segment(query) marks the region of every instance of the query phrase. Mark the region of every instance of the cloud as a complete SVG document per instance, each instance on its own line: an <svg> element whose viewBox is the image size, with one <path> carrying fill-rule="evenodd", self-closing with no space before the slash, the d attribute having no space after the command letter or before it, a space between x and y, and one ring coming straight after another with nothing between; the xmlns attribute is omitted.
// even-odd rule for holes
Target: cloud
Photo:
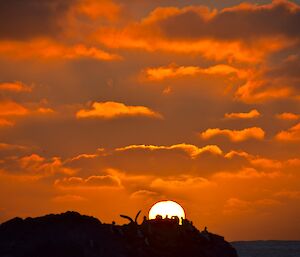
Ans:
<svg viewBox="0 0 300 257"><path fill-rule="evenodd" d="M290 159L286 162L288 166L300 166L300 159L298 158L292 158L294 159Z"/></svg>
<svg viewBox="0 0 300 257"><path fill-rule="evenodd" d="M84 154L71 158L64 162L66 166L75 169L79 169L80 174L90 174L91 171L100 168L104 170L110 168L120 170L124 172L124 179L122 173L118 173L107 171L108 174L115 175L123 180L128 180L128 175L133 176L142 176L145 174L148 176L158 176L162 177L179 176L183 173L188 175L197 176L208 177L218 173L230 170L228 176L244 178L247 177L268 177L277 176L281 170L285 170L290 167L297 165L297 160L291 160L287 161L268 158L262 155L256 155L243 151L231 150L225 154L217 145L209 145L201 147L187 144L176 144L171 146L157 145L132 145L116 148L112 151L104 150L104 153L100 155L94 154ZM143 177L142 181L148 181Z"/></svg>
<svg viewBox="0 0 300 257"><path fill-rule="evenodd" d="M272 100L290 99L295 101L299 100L300 93L298 85L299 85L300 77L298 71L300 67L300 56L297 54L299 46L290 49L292 54L287 55L281 54L276 61L272 61L272 55L271 60L265 59L264 62L259 69L253 69L252 72L247 80L243 85L239 86L235 94L235 99L248 103L260 103Z"/></svg>
<svg viewBox="0 0 300 257"><path fill-rule="evenodd" d="M115 3L115 2L108 0L80 0L73 6L72 11L74 16L79 15L77 16L84 15L92 20L96 20L100 18L104 18L110 21L117 21L121 14L121 5Z"/></svg>
<svg viewBox="0 0 300 257"><path fill-rule="evenodd" d="M199 54L205 58L217 61L223 60L256 63L262 61L267 54L279 50L287 43L281 39L277 39L270 45L267 40L263 40L256 42L256 47L251 48L238 41L233 42L227 41L220 41L213 39L202 39L196 42L184 41L177 41L158 37L158 38L142 35L140 35L134 31L135 27L133 29L129 27L124 30L126 31L117 31L109 28L100 30L95 37L103 44L107 47L112 48L123 48L127 49L133 48L140 49L152 52L155 51L159 51L179 53L190 54Z"/></svg>
<svg viewBox="0 0 300 257"><path fill-rule="evenodd" d="M128 180L128 175L133 176L141 176L143 181L149 181L142 176L146 175L152 177L158 176L162 177L179 176L183 173L187 175L206 177L212 176L217 173L230 170L229 176L238 177L258 177L277 176L281 170L292 167L292 163L287 161L268 158L264 156L251 154L244 151L239 151L231 150L225 154L217 145L209 145L201 147L187 144L176 144L171 146L157 145L132 145L116 148L112 151L104 150L104 153L100 155L94 154L84 154L71 158L64 162L66 166L75 169L79 169L80 174L91 174L91 171L100 168L104 170L108 168L124 171L124 179L122 174L109 171L106 173L122 178L122 181ZM246 168L250 170L243 170Z"/></svg>
<svg viewBox="0 0 300 257"><path fill-rule="evenodd" d="M46 115L54 113L54 110L50 108L43 107L39 107L41 103L31 103L24 105L11 100L0 100L0 126L6 126L11 127L15 125L15 121L17 117L27 116L32 115Z"/></svg>
<svg viewBox="0 0 300 257"><path fill-rule="evenodd" d="M280 201L268 198L260 199L256 200L248 201L233 197L227 200L224 206L223 212L227 215L239 215L243 214L250 215L251 212L253 216L254 214L255 213L268 210L273 207L280 205L282 205Z"/></svg>
<svg viewBox="0 0 300 257"><path fill-rule="evenodd" d="M298 4L287 1L274 1L270 4L243 4L218 11L198 6L193 6L181 8L171 7L157 8L146 17L139 21L133 22L122 29L118 28L113 28L100 29L99 34L100 41L108 47L125 48L139 48L150 51L165 51L192 54L199 54L208 59L219 61L227 60L230 65L218 64L207 69L196 66L179 66L173 65L147 68L144 72L148 80L159 81L171 78L179 78L183 76L192 76L203 74L235 75L237 78L245 80L238 86L234 96L237 100L248 103L260 103L283 99L299 99L299 77L297 73L299 65L299 57L290 58L286 61L271 61L272 54L283 49L290 49L292 53L297 52L300 33L294 22L299 19L300 8ZM236 69L232 64L235 60L245 62L254 62L260 65L246 69L243 65ZM275 58L285 58L285 53ZM285 20L284 24L278 20ZM257 28L252 27L255 22ZM237 16L240 22L236 23Z"/></svg>
<svg viewBox="0 0 300 257"><path fill-rule="evenodd" d="M289 129L288 130L279 132L276 136L276 139L282 141L299 141L300 139L300 123L297 124Z"/></svg>
<svg viewBox="0 0 300 257"><path fill-rule="evenodd" d="M20 157L17 163L21 172L39 176L46 176L53 175L58 173L70 175L75 173L75 170L69 169L71 168L64 167L62 160L58 157L54 157L50 159L47 159L37 154L31 154L31 155Z"/></svg>
<svg viewBox="0 0 300 257"><path fill-rule="evenodd" d="M254 109L250 111L245 113L227 113L225 114L225 118L232 119L248 119L255 118L260 116L260 113L255 109Z"/></svg>
<svg viewBox="0 0 300 257"><path fill-rule="evenodd" d="M16 0L12 0L10 1L1 1L0 6L0 39L13 39L22 40L35 37L46 36L54 36L62 32L63 27L58 21L64 16L65 16L75 1L71 0L70 1L56 0L43 0L39 1L31 0L25 2Z"/></svg>
<svg viewBox="0 0 300 257"><path fill-rule="evenodd" d="M287 112L283 112L285 113L278 114L277 113L276 118L283 120L296 120L300 119L300 115L298 114Z"/></svg>
<svg viewBox="0 0 300 257"><path fill-rule="evenodd" d="M272 79L283 78L287 78L291 79L291 82L298 84L299 78L300 80L300 75L298 71L300 67L300 56L297 50L299 46L299 44L294 51L288 55L283 57L285 58L281 61L281 62L273 64L272 68L266 70L266 76L267 76Z"/></svg>
<svg viewBox="0 0 300 257"><path fill-rule="evenodd" d="M223 210L224 214L247 213L252 212L253 210L250 202L246 201L236 198L231 198L226 201L226 202Z"/></svg>
<svg viewBox="0 0 300 257"><path fill-rule="evenodd" d="M53 114L55 111L51 108L40 107L35 111L38 113L47 115L45 114Z"/></svg>
<svg viewBox="0 0 300 257"><path fill-rule="evenodd" d="M25 3L16 0L0 2L0 55L10 59L48 59L55 59L72 60L82 58L89 58L106 61L118 60L122 59L119 55L113 54L99 48L99 44L90 44L91 40L89 34L101 25L117 20L120 13L121 6L109 0L71 0L67 1L61 0L43 0L39 1L29 0Z"/></svg>
<svg viewBox="0 0 300 257"><path fill-rule="evenodd" d="M58 157L46 158L38 154L33 153L26 155L17 152L23 152L28 149L19 148L22 146L3 144L4 150L9 153L2 159L2 163L3 167L0 171L6 174L17 177L21 177L25 176L29 178L36 178L38 179L47 177L51 177L59 175L73 175L78 171L74 168L71 168L64 166L64 163L61 158Z"/></svg>
<svg viewBox="0 0 300 257"><path fill-rule="evenodd" d="M179 67L173 64L170 64L172 65L153 68L147 68L145 71L146 75L148 79L154 81L158 81L170 78L174 78L186 76L202 75L219 75L223 76L232 75L237 75L242 76L243 72L233 67L228 65L222 64L217 65L206 68L201 68L197 66L179 66Z"/></svg>
<svg viewBox="0 0 300 257"><path fill-rule="evenodd" d="M21 82L17 81L15 82L8 82L0 83L0 91L7 91L18 92L31 92L32 90L32 86L29 86Z"/></svg>
<svg viewBox="0 0 300 257"><path fill-rule="evenodd" d="M278 170L283 168L285 164L284 162L275 159L271 159L255 155L253 155L243 151L235 151L233 150L227 153L226 153L224 157L232 160L233 161L237 161L236 158L242 158L248 161L247 165L250 165L256 168L269 169L273 170L276 169Z"/></svg>
<svg viewBox="0 0 300 257"><path fill-rule="evenodd" d="M233 150L225 154L225 158L227 158L231 159L237 156L239 157L243 157L247 159L249 159L253 157L252 155L246 152L242 151L235 151Z"/></svg>
<svg viewBox="0 0 300 257"><path fill-rule="evenodd" d="M60 203L73 202L77 202L86 201L86 198L85 198L81 196L69 194L65 195L63 195L54 197L52 200L54 202Z"/></svg>
<svg viewBox="0 0 300 257"><path fill-rule="evenodd" d="M16 124L12 121L4 118L0 118L0 127L11 127L15 125Z"/></svg>
<svg viewBox="0 0 300 257"><path fill-rule="evenodd" d="M153 181L152 182L150 186L153 188L158 188L166 190L171 189L175 190L180 189L187 188L191 189L192 188L201 188L209 186L213 186L214 184L205 178L201 177L185 176L184 175L175 179L176 178L165 178L167 179L158 178Z"/></svg>
<svg viewBox="0 0 300 257"><path fill-rule="evenodd" d="M10 144L4 143L0 143L0 151L7 150L20 150L22 151L28 149L28 147L20 145Z"/></svg>
<svg viewBox="0 0 300 257"><path fill-rule="evenodd" d="M94 102L91 107L91 109L83 109L79 110L76 114L77 119L90 118L109 119L113 119L121 117L129 117L140 116L156 118L162 118L161 114L158 113L152 110L147 107L141 106L128 106L122 103L116 102Z"/></svg>
<svg viewBox="0 0 300 257"><path fill-rule="evenodd" d="M91 188L112 187L120 187L121 185L121 181L117 177L110 175L105 175L101 176L97 175L98 176L91 176L85 179L80 177L73 177L65 178L58 180L55 181L55 185L64 188Z"/></svg>
<svg viewBox="0 0 300 257"><path fill-rule="evenodd" d="M181 143L183 144L167 145L132 145L116 148L114 152L109 153L103 157L102 165L106 165L113 168L121 170L129 174L147 174L157 176L157 175L161 176L179 175L183 173L188 174L201 174L201 176L206 176L215 172L223 169L224 165L229 165L232 169L236 169L235 165L236 164L224 158L222 150L217 145L209 145L201 147Z"/></svg>
<svg viewBox="0 0 300 257"><path fill-rule="evenodd" d="M61 59L72 60L82 58L89 58L106 61L112 61L122 59L118 55L109 53L94 46L88 46L84 44L67 45L62 43L59 43L53 40L45 38L40 38L27 41L0 41L0 55L13 59L23 59L34 58L50 60L53 59L59 60Z"/></svg>
<svg viewBox="0 0 300 257"><path fill-rule="evenodd" d="M261 128L257 127L250 127L252 128L248 128L240 130L232 130L226 129L212 128L208 129L205 131L200 133L200 137L203 139L209 139L216 136L221 135L228 137L231 141L236 142L244 141L253 138L251 139L256 139L260 140L264 139L265 133Z"/></svg>
<svg viewBox="0 0 300 257"><path fill-rule="evenodd" d="M11 172L16 172L21 169L20 168L20 164L18 158L21 158L24 154L28 154L32 148L27 146L16 144L0 142L0 162L2 166L0 169L0 171L2 170L3 171L7 170L8 172L13 171Z"/></svg>
<svg viewBox="0 0 300 257"><path fill-rule="evenodd" d="M241 39L245 40L257 40L258 38L282 35L293 38L299 36L299 30L295 24L296 21L300 21L299 15L300 11L300 6L288 1L274 1L270 4L261 5L251 4L241 4L230 8L226 8L220 11L210 11L202 7L190 7L184 8L164 17L161 15L156 21L163 34L170 38L183 39L214 38L225 40ZM281 20L285 21L284 25Z"/></svg>
<svg viewBox="0 0 300 257"><path fill-rule="evenodd" d="M238 151L232 150L225 154L224 158L228 159L233 163L239 164L237 169L237 173L233 172L230 176L235 177L233 176L247 177L247 175L253 173L254 176L259 175L257 176L265 176L271 175L272 178L273 174L275 177L283 175L282 172L283 171L287 174L289 172L293 173L300 164L300 159L296 158L284 159L273 159L263 156L259 155L255 155L242 151ZM224 165L225 169L233 171L229 168L228 163ZM252 171L257 171L257 174Z"/></svg>
<svg viewBox="0 0 300 257"><path fill-rule="evenodd" d="M9 100L5 100L0 102L0 116L20 116L25 115L29 113L29 110L23 106L13 101Z"/></svg>
<svg viewBox="0 0 300 257"><path fill-rule="evenodd" d="M237 172L219 172L214 175L214 178L229 179L251 179L274 178L281 176L281 173L278 171L264 172L266 171L258 171L257 169L253 168L243 168L243 169Z"/></svg>
<svg viewBox="0 0 300 257"><path fill-rule="evenodd" d="M148 190L140 190L133 192L130 196L130 198L135 199L150 199L148 198L155 200L153 199L157 199L160 198L160 194L156 192Z"/></svg>
<svg viewBox="0 0 300 257"><path fill-rule="evenodd" d="M282 191L275 193L275 196L283 198L298 199L296 200L300 199L300 191L295 191L286 190Z"/></svg>
<svg viewBox="0 0 300 257"><path fill-rule="evenodd" d="M276 160L265 158L255 157L257 158L252 158L250 161L251 164L256 167L260 167L268 169L281 169L283 167L283 163L277 160Z"/></svg>
<svg viewBox="0 0 300 257"><path fill-rule="evenodd" d="M98 157L98 155L96 154L81 154L72 158L71 159L70 161L72 162L73 161L77 161L83 159L93 159Z"/></svg>
<svg viewBox="0 0 300 257"><path fill-rule="evenodd" d="M116 21L120 14L121 6L109 0L39 0L41 1L29 0L25 2L15 0L9 1L1 1L0 6L0 39L27 40L33 38L47 37L60 38L63 34L68 36L72 33L76 33L72 30L77 26L77 30L78 34L83 33L78 30L85 28L87 31L89 24L93 21L95 22Z"/></svg>
<svg viewBox="0 0 300 257"><path fill-rule="evenodd" d="M276 83L275 79L272 83L264 78L259 79L255 80L250 79L243 85L239 87L235 93L235 98L241 101L248 103L259 103L264 102L270 100L279 99L294 98L294 90L288 86L284 86L280 83Z"/></svg>
<svg viewBox="0 0 300 257"><path fill-rule="evenodd" d="M208 145L201 148L198 147L194 145L187 144L181 143L183 144L178 144L169 146L165 146L145 145L131 145L124 147L115 149L117 150L115 151L123 151L139 149L143 149L152 151L161 150L181 150L187 153L191 158L195 158L199 155L203 153L208 152L213 154L222 155L222 151L218 146L214 145Z"/></svg>
<svg viewBox="0 0 300 257"><path fill-rule="evenodd" d="M191 6L182 8L170 7L159 7L153 10L148 16L137 22L133 22L122 29L118 28L103 28L99 30L96 36L103 43L108 47L123 48L139 48L151 51L158 50L186 53L199 53L203 56L210 59L220 60L224 59L251 62L256 62L263 59L268 53L279 50L296 43L300 33L296 25L299 20L299 15L300 9L298 5L287 1L275 1L270 4L261 5L243 4L231 8L227 8L219 11L211 10L202 6Z"/></svg>

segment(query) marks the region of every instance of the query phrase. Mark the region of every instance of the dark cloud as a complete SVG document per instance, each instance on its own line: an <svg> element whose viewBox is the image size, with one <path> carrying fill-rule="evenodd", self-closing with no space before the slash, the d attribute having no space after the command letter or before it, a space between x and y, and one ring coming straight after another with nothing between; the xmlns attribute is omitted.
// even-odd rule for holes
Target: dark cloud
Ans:
<svg viewBox="0 0 300 257"><path fill-rule="evenodd" d="M35 37L50 35L57 35L62 29L62 25L59 21L61 17L65 14L76 0L13 0L5 1L0 1L0 39L25 39Z"/></svg>
<svg viewBox="0 0 300 257"><path fill-rule="evenodd" d="M273 77L280 77L293 79L297 79L299 83L300 77L300 72L299 74L300 66L300 56L298 55L293 55L289 57L284 61L279 63L279 65L275 65L277 66L271 68L266 72L266 76Z"/></svg>
<svg viewBox="0 0 300 257"><path fill-rule="evenodd" d="M276 1L267 5L243 5L232 8L224 9L216 14L208 13L208 10L204 11L198 8L187 8L166 18L162 17L157 21L159 26L167 37L179 39L183 39L214 38L226 40L245 39L254 39L258 37L263 37L283 35L290 37L299 37L300 33L300 10L299 6L288 1Z"/></svg>

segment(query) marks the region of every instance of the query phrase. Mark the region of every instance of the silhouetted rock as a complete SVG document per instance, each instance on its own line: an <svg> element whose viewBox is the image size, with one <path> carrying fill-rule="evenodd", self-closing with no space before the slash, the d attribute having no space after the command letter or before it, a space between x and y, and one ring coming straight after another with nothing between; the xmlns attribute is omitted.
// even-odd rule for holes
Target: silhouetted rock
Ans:
<svg viewBox="0 0 300 257"><path fill-rule="evenodd" d="M235 249L220 236L215 235L206 231L200 232L189 222L185 220L182 225L179 225L179 219L144 220L142 224L138 225L136 219L128 224L120 226L113 224L103 224L97 219L93 217L85 216L75 212L67 212L65 213L56 215L52 214L36 218L15 218L0 225L0 256L3 257L172 257L237 257Z"/></svg>

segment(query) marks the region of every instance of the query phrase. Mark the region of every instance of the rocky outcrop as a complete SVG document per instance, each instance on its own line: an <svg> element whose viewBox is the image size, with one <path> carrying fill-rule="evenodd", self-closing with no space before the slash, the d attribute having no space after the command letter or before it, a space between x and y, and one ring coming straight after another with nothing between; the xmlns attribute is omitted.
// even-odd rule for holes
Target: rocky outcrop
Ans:
<svg viewBox="0 0 300 257"><path fill-rule="evenodd" d="M235 249L220 236L211 233L207 231L199 232L189 221L184 220L182 226L177 219L168 219L144 220L142 224L138 225L136 221L129 219L130 223L122 226L111 224L103 224L96 218L87 216L74 212L66 212L66 213L54 215L54 214L36 218L15 218L0 225L0 256L3 257L172 257L182 256L193 257L237 257Z"/></svg>

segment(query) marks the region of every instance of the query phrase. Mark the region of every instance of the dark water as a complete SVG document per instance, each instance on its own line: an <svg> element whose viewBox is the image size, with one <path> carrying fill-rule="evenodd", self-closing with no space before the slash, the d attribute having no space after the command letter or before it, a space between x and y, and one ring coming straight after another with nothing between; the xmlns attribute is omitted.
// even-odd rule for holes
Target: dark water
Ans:
<svg viewBox="0 0 300 257"><path fill-rule="evenodd" d="M232 244L236 249L238 251L239 257L300 257L300 241L243 241L239 242L232 242Z"/></svg>

